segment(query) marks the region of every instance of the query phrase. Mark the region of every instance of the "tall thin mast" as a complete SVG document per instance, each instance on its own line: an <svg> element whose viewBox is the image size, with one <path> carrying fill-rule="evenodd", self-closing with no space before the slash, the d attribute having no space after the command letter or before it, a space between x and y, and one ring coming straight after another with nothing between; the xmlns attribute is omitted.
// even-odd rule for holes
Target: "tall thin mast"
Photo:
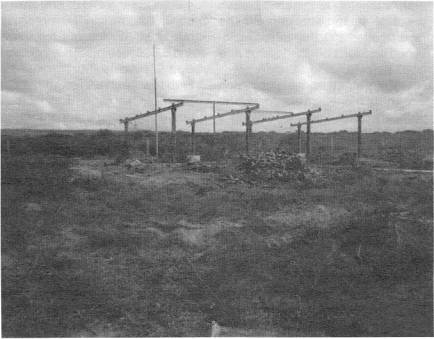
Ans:
<svg viewBox="0 0 434 339"><path fill-rule="evenodd" d="M157 109L157 89L156 70L156 59L155 46L155 42L153 45L153 53L154 69L153 67L154 73L154 106L155 112ZM158 136L158 126L157 113L155 116L155 127L156 147L156 157L158 158L159 153Z"/></svg>

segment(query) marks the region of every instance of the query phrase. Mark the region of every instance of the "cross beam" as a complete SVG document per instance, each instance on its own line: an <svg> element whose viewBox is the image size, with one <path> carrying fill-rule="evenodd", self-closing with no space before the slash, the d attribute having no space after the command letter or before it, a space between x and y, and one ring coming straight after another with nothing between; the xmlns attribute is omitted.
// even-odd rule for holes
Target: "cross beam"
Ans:
<svg viewBox="0 0 434 339"><path fill-rule="evenodd" d="M287 111L283 111L267 110L256 110L256 113L274 114L288 114L292 112Z"/></svg>
<svg viewBox="0 0 434 339"><path fill-rule="evenodd" d="M266 118L261 119L261 120L252 121L249 123L253 124L262 123L277 120L291 118L304 115L311 113L311 114L321 112L321 108L317 108L319 109L304 111L306 112L295 113L291 112L275 111L276 112L270 111L261 111L257 110L256 113L272 112L275 113L287 113L283 115ZM245 125L244 121L242 125Z"/></svg>
<svg viewBox="0 0 434 339"><path fill-rule="evenodd" d="M367 115L373 114L371 110L366 112L360 112L355 114L336 116L337 117L325 118L323 119L310 121L311 124L315 123L319 123L337 120L341 119L357 117ZM291 126L305 125L308 122L300 122L298 123L292 123Z"/></svg>
<svg viewBox="0 0 434 339"><path fill-rule="evenodd" d="M237 105L258 105L257 103L245 102L239 102L225 101L207 100L203 100L183 99L163 99L163 101L170 102L175 102L194 103L203 104L207 103L212 104L218 104Z"/></svg>
<svg viewBox="0 0 434 339"><path fill-rule="evenodd" d="M254 110L258 108L259 108L259 104L253 104L253 106L249 107L249 106L245 108L236 110L232 110L228 112L224 113L219 113L215 115L211 116L207 116L202 118L190 120L191 121L186 121L186 124L190 125L191 124L199 122L201 122L217 118L221 118L227 116L241 113Z"/></svg>
<svg viewBox="0 0 434 339"><path fill-rule="evenodd" d="M166 107L160 108L159 108L156 110L152 111L148 111L144 113L142 113L132 117L127 117L123 119L120 119L120 122L125 124L126 123L142 118L154 115L166 111L171 110L174 108L176 108L183 105L183 102L177 102L179 103L174 103L171 105Z"/></svg>

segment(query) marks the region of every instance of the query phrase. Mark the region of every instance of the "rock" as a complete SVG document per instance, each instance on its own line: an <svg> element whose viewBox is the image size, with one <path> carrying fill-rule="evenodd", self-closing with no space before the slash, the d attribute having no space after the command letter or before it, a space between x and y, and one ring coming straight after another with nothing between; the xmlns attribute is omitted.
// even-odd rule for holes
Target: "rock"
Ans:
<svg viewBox="0 0 434 339"><path fill-rule="evenodd" d="M129 169L134 171L135 172L143 173L145 170L146 168L144 163L137 159L127 159L125 162L125 166Z"/></svg>
<svg viewBox="0 0 434 339"><path fill-rule="evenodd" d="M172 235L176 237L183 242L190 245L199 245L203 244L204 241L205 231L201 229L187 229L181 228L172 232Z"/></svg>
<svg viewBox="0 0 434 339"><path fill-rule="evenodd" d="M306 154L304 153L297 153L296 155L299 159L303 166L307 164Z"/></svg>
<svg viewBox="0 0 434 339"><path fill-rule="evenodd" d="M200 162L200 155L187 155L187 162L190 163L196 163Z"/></svg>

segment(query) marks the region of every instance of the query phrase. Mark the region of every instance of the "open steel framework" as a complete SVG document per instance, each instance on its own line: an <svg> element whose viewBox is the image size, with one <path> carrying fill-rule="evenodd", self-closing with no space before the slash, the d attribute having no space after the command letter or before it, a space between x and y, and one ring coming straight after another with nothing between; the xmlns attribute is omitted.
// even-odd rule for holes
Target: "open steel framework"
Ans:
<svg viewBox="0 0 434 339"><path fill-rule="evenodd" d="M299 152L301 152L301 126L306 124L310 134L310 124L327 122L337 120L349 118L353 118L357 117L358 121L358 126L357 149L357 159L359 159L361 155L361 151L362 139L361 135L362 125L362 117L366 115L372 115L372 110L365 112L359 112L355 114L344 115L327 118L312 121L308 122L300 122L291 124L291 126L297 126L298 134ZM306 153L308 153L307 150L309 142L307 138L306 143Z"/></svg>
<svg viewBox="0 0 434 339"><path fill-rule="evenodd" d="M120 119L120 123L124 124L125 144L129 145L128 131L128 127L130 122L135 120L151 116L156 115L169 110L171 111L172 123L172 128L171 132L172 136L172 145L173 149L172 152L172 156L173 160L175 159L176 147L176 109L184 104L181 102L176 102L178 103L173 103L169 106L157 109L153 111L148 111L144 113L138 114L132 117L127 117L123 119Z"/></svg>
<svg viewBox="0 0 434 339"><path fill-rule="evenodd" d="M252 132L252 125L255 124L268 122L283 119L293 118L299 116L306 115L306 123L308 127L307 130L307 145L310 145L310 119L312 114L321 112L320 106L318 109L312 110L308 110L304 112L295 113L291 112L277 111L256 111L258 112L269 113L280 114L284 115L279 115L254 121L250 121L250 126L246 132L247 134ZM310 151L310 146L306 150L306 155L308 155ZM242 124L247 126L247 122ZM300 141L299 142L299 148L301 148Z"/></svg>
<svg viewBox="0 0 434 339"><path fill-rule="evenodd" d="M246 122L250 120L250 113L254 110L259 109L259 103L225 101L209 100L178 99L165 99L162 101L177 102L189 103L202 104L213 104L213 116L207 116L197 119L193 119L185 122L186 124L191 126L191 151L194 155L196 150L195 141L195 128L197 123L209 120L213 120L213 134L215 139L216 127L216 119L236 114L245 113L246 115ZM241 105L246 107L242 109L233 110L223 113L217 113L216 115L215 106L217 104L232 105ZM248 136L246 131L246 151L248 154Z"/></svg>

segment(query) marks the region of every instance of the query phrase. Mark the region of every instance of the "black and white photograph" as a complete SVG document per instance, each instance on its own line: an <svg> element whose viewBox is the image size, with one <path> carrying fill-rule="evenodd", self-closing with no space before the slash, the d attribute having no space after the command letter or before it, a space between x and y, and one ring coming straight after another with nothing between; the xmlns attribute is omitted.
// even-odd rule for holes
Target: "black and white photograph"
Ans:
<svg viewBox="0 0 434 339"><path fill-rule="evenodd" d="M308 1L224 0L92 1L1 1L1 338L149 337L433 337L433 1Z"/></svg>

